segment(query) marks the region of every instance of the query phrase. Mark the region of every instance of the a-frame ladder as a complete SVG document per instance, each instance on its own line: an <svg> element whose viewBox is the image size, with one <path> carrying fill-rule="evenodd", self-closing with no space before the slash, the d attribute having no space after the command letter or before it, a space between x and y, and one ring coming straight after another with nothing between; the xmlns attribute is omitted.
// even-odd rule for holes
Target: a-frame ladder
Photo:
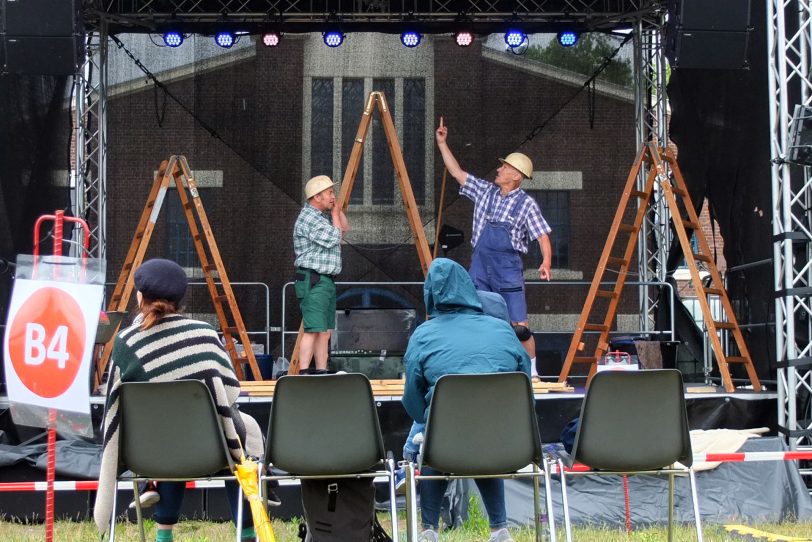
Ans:
<svg viewBox="0 0 812 542"><path fill-rule="evenodd" d="M650 142L639 154L630 172L574 334L558 382L565 382L574 364L590 364L589 378L596 372L598 362L609 349L609 335L615 319L619 302L634 254L639 232L657 182L666 201L691 277L692 285L697 293L704 320L726 392L736 391L729 372L729 363L743 364L755 391L761 391L761 385L720 275L711 256L711 252L676 160L670 149L661 150ZM725 355L720 336L721 331L731 332L739 355ZM719 296L724 315L721 321L714 319L708 299L710 295ZM643 191L636 190L636 181L643 162L651 164ZM704 285L699 273L699 262L704 262L711 279L709 287ZM584 355L586 332L595 332L589 342L594 344L589 355ZM623 244L618 239L621 232L626 235L625 248L620 256L615 249ZM698 252L694 252L688 231L692 232L697 242ZM675 185L671 183L664 164L669 166L673 174ZM681 206L688 217L683 218ZM595 308L596 303L602 307L602 311ZM629 208L630 203L637 206Z"/></svg>
<svg viewBox="0 0 812 542"><path fill-rule="evenodd" d="M134 272L142 263L167 191L174 182L192 237L193 242L200 261L201 267L220 325L226 348L238 379L244 380L243 364L247 362L255 379L263 380L240 312L195 181L185 156L174 155L161 163L108 305L108 311L126 311L134 288ZM115 336L104 347L96 367L96 386L100 384L109 361ZM242 356L237 350L235 340L239 341L243 348Z"/></svg>
<svg viewBox="0 0 812 542"><path fill-rule="evenodd" d="M344 175L337 203L343 211L347 210L351 194L364 149L364 145L371 121L375 106L380 115L406 212L407 218L410 225L422 270L425 277L433 258L428 243L418 209L390 110L383 92L373 91L368 97L354 141L353 146ZM298 374L299 368L298 359L299 347L303 331L301 325L299 331L290 361L289 374Z"/></svg>

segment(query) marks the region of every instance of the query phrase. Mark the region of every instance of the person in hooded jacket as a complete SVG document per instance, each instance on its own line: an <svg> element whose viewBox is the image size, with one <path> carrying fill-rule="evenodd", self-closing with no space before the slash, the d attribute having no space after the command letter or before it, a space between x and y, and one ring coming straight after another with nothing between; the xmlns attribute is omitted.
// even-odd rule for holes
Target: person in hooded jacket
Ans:
<svg viewBox="0 0 812 542"><path fill-rule="evenodd" d="M435 384L445 374L470 374L520 371L530 375L530 359L510 325L485 314L479 296L467 271L459 264L449 259L439 258L432 261L424 285L424 298L428 320L417 327L410 339L404 357L406 380L402 402L408 414L418 423L425 423ZM491 535L489 542L511 542L512 538L508 535L503 481L499 479L476 479L489 520ZM441 480L422 480L421 485L421 509L423 530L418 542L437 542L442 497L448 482ZM431 469L424 467L423 474L432 474Z"/></svg>

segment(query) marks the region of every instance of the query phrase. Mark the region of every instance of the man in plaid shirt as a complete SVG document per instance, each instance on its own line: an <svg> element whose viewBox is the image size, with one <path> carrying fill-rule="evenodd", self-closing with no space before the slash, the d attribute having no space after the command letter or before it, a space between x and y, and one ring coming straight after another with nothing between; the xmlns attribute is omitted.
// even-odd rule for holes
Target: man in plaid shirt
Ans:
<svg viewBox="0 0 812 542"><path fill-rule="evenodd" d="M527 253L529 243L536 239L541 247L542 261L538 269L540 278L544 280L551 280L551 244L549 236L551 230L535 200L520 188L522 180L532 178L533 166L529 158L521 153L512 153L502 160L493 183L484 180L471 175L462 169L447 144L448 130L441 117L439 126L436 132L436 140L446 168L460 186L460 194L475 202L471 243L475 247L469 272L477 289L498 292L505 300L508 306L511 321L517 334L531 359L531 368L533 375L537 375L535 360L535 343L532 333L529 329L523 272L522 256Z"/></svg>
<svg viewBox="0 0 812 542"><path fill-rule="evenodd" d="M300 213L294 226L293 237L295 258L295 291L301 307L304 331L299 348L299 360L300 374L318 374L327 372L330 332L335 326L336 297L335 276L342 270L340 240L349 227L347 218L336 203L335 184L328 176L320 175L309 180L305 187L306 203ZM310 370L310 362L315 357L315 368Z"/></svg>

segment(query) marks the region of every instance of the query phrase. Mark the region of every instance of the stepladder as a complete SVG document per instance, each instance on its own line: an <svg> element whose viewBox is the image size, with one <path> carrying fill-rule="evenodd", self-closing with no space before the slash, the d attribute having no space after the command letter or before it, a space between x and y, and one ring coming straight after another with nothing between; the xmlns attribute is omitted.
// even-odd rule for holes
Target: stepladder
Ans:
<svg viewBox="0 0 812 542"><path fill-rule="evenodd" d="M639 153L631 169L572 338L558 382L565 382L575 365L589 365L588 378L596 373L599 361L609 352L610 335L614 328L621 296L635 255L638 238L655 191L659 190L669 209L674 231L678 239L702 315L702 320L726 392L736 391L730 371L731 364L742 365L754 391L761 391L761 385L746 343L710 248L680 169L672 150L659 148L653 143L649 143ZM649 167L642 190L638 187L638 178L644 165ZM708 275L704 280L700 272Z"/></svg>
<svg viewBox="0 0 812 542"><path fill-rule="evenodd" d="M108 311L127 311L134 288L134 273L144 259L168 190L172 188L176 189L200 264L200 268L212 301L219 324L224 344L238 379L245 380L245 365L257 381L262 379L253 349L207 215L195 179L185 156L174 155L160 164L119 275L108 303ZM96 362L95 385L100 385L109 363L116 334L104 346Z"/></svg>
<svg viewBox="0 0 812 542"><path fill-rule="evenodd" d="M382 92L374 91L369 94L366 102L344 174L337 203L343 211L347 210L357 174L363 156L364 148L373 113L377 110L383 127L405 209L406 214L424 277L427 273L433 258L427 239L405 163L402 150L397 136L397 132L387 100ZM299 348L304 328L300 326L295 345L290 360L289 374L299 374Z"/></svg>

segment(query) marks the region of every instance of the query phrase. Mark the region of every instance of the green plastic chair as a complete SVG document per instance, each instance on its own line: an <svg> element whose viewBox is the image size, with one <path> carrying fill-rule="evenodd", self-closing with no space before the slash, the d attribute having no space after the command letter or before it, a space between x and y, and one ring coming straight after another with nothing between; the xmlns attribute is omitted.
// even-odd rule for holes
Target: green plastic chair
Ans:
<svg viewBox="0 0 812 542"><path fill-rule="evenodd" d="M235 480L235 476L217 474L225 470L234 473L234 464L227 446L219 417L209 390L203 382L195 380L181 380L169 382L134 382L121 384L119 403L120 418L119 437L119 474L116 481L132 481L141 541L145 541L142 512L140 504L138 484L145 481ZM114 542L117 489L114 493L109 541ZM237 518L236 541L240 540L242 517Z"/></svg>
<svg viewBox="0 0 812 542"><path fill-rule="evenodd" d="M351 373L326 375L284 376L278 380L275 387L268 428L264 461L270 466L286 473L263 476L263 480L360 478L365 477L386 477L389 491L393 541L398 542L394 460L386 455L374 398L369 380L364 374Z"/></svg>
<svg viewBox="0 0 812 542"><path fill-rule="evenodd" d="M669 482L668 540L673 541L674 489L674 476L688 473L698 541L703 540L694 472L691 466L693 460L684 395L682 375L677 369L637 371L609 371L598 373L592 378L585 396L572 453L566 461L560 461L562 496L567 542L572 540L567 494L566 478L578 475L623 475L644 474L667 475ZM577 462L594 469L588 472L566 472L564 467L571 468ZM672 468L677 461L687 468Z"/></svg>
<svg viewBox="0 0 812 542"><path fill-rule="evenodd" d="M429 410L419 466L409 462L406 467L407 505L407 523L409 540L416 540L418 531L417 516L416 482L429 479L492 478L532 478L534 491L534 510L536 541L542 540L542 528L540 521L539 478L544 476L550 540L555 542L556 538L550 484L549 463L543 457L533 394L529 378L524 372L454 375L443 375L436 383ZM439 475L423 475L417 474L425 465L445 474Z"/></svg>

